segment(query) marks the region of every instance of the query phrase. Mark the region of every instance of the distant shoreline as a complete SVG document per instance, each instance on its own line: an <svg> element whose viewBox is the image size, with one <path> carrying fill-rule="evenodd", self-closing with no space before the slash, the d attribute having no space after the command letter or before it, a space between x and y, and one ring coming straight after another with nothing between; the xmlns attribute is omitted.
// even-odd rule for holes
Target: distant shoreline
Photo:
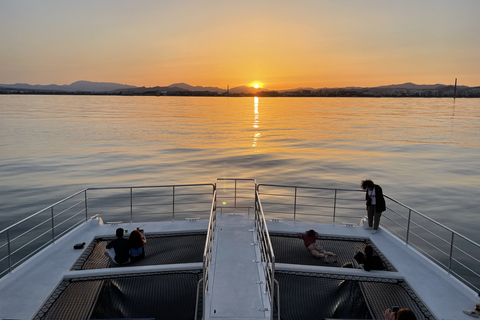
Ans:
<svg viewBox="0 0 480 320"><path fill-rule="evenodd" d="M291 92L261 91L256 93L233 93L229 94L225 93L189 91L169 92L160 92L149 91L140 93L138 92L133 93L129 92L73 92L33 90L4 89L0 87L0 95L67 95L90 96L156 96L160 97L165 96L192 97L285 97L340 97L363 98L453 98L453 92L435 92L432 90L406 90L398 89L385 92L379 92L373 91L363 92L343 90L322 90L315 92L301 92L303 91ZM473 88L477 90L468 90L464 92L461 91L457 92L456 98L480 98L480 89Z"/></svg>

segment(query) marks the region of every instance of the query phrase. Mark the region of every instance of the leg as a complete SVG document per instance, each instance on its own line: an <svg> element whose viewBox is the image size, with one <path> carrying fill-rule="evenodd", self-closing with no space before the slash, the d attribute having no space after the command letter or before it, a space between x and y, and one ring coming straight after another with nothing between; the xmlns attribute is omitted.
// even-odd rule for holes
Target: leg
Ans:
<svg viewBox="0 0 480 320"><path fill-rule="evenodd" d="M328 261L328 257L325 255L314 249L312 250L310 250L310 252L315 258L324 259L324 262L329 263Z"/></svg>
<svg viewBox="0 0 480 320"><path fill-rule="evenodd" d="M367 210L368 222L369 227L371 228L373 227L374 211L374 206L369 205Z"/></svg>
<svg viewBox="0 0 480 320"><path fill-rule="evenodd" d="M379 226L379 224L381 216L381 212L375 212L374 217L374 230L378 230Z"/></svg>
<svg viewBox="0 0 480 320"><path fill-rule="evenodd" d="M338 255L332 252L326 252L325 254L329 256L332 256L334 260L332 261L334 262L338 262Z"/></svg>
<svg viewBox="0 0 480 320"><path fill-rule="evenodd" d="M106 253L111 259L116 265L118 263L115 260L115 252L113 248L109 248L111 249L107 249Z"/></svg>

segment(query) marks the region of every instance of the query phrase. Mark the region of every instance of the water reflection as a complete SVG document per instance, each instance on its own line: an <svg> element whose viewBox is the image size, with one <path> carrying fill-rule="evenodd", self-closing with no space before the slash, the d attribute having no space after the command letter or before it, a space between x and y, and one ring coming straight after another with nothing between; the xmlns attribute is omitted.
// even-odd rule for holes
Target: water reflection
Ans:
<svg viewBox="0 0 480 320"><path fill-rule="evenodd" d="M259 99L260 98L256 97L254 99L254 119L253 128L257 129L258 131L259 127ZM260 132L256 131L253 136L253 142L252 147L256 148L257 146L258 139L260 138L261 134ZM254 150L257 152L258 152L258 150Z"/></svg>

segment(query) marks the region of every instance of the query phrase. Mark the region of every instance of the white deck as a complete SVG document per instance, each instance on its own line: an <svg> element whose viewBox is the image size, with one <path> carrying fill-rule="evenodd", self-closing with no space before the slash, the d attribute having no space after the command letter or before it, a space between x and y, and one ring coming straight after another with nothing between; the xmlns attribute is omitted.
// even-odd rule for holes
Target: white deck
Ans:
<svg viewBox="0 0 480 320"><path fill-rule="evenodd" d="M257 243L256 237L254 217L246 215L217 215L217 222L215 232L215 238L212 251L211 282L206 298L206 319L249 319L270 318L270 313L260 309L270 308L268 296L265 292L265 286L260 283L265 281L263 271L255 260L260 260L259 246L251 243Z"/></svg>
<svg viewBox="0 0 480 320"><path fill-rule="evenodd" d="M174 232L207 230L208 220L167 222L141 223L135 224L103 225L97 220L90 220L46 248L2 278L0 282L0 319L13 319L24 320L31 319L64 277L71 277L85 273L95 275L131 272L133 268L138 272L139 268L146 270L159 270L168 268L170 266L159 266L128 268L121 268L75 271L69 271L83 251L73 249L74 244L84 242L89 243L97 237L108 236L114 236L117 228L121 227L129 231L140 227L144 229L146 234L157 232ZM194 268L198 269L202 268L202 263L189 265ZM176 266L182 269L189 268L185 265Z"/></svg>
<svg viewBox="0 0 480 320"><path fill-rule="evenodd" d="M130 231L137 227L142 227L146 233L164 232L192 231L207 230L207 220L136 224L102 225L95 219L81 226L42 251L31 259L0 280L0 319L30 319L64 277L81 274L95 274L138 271L143 270L163 270L172 266L133 267L96 270L68 271L83 250L73 250L74 243L84 242L88 243L96 237L115 235L115 229L120 226ZM254 229L252 217L244 215L217 215L217 221L211 270L211 288L206 297L207 308L206 317L213 319L255 319L269 317L269 312L257 311L261 308L269 307L263 286L255 281L263 281L263 274L258 263L252 262L259 259L258 246L250 245L255 241L256 233L249 230ZM308 224L293 222L268 222L269 231L293 233L300 232L313 228L323 235L370 238L399 272L370 271L370 274L404 279L423 301L437 319L451 320L456 319L473 319L461 311L471 309L479 300L474 292L428 260L383 230L374 235L360 227L350 227L339 225ZM356 274L367 273L363 270L295 265L293 269L317 272ZM200 268L201 263L174 266L178 268ZM275 269L280 270L292 269L289 265L277 264Z"/></svg>
<svg viewBox="0 0 480 320"><path fill-rule="evenodd" d="M377 234L371 234L370 230L366 230L361 227L350 227L342 225L332 225L291 222L268 222L269 232L303 232L312 228L322 235L369 238L399 272L370 271L370 275L377 274L383 276L404 279L437 319L450 320L475 319L463 313L463 310L471 310L479 300L474 291L470 289L429 260L426 259L415 250L401 242L387 231L382 228ZM320 272L328 270L328 273L356 274L360 275L368 272L363 270L307 266L301 266L301 270L307 271ZM276 270L291 270L290 266L276 263ZM295 270L299 270L299 266L294 266ZM352 248L352 259L354 254L354 248Z"/></svg>

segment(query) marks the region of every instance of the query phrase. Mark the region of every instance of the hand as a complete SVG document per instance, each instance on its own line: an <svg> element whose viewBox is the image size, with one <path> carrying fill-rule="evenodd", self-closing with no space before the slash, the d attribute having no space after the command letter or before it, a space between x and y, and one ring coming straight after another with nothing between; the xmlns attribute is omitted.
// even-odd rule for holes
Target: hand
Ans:
<svg viewBox="0 0 480 320"><path fill-rule="evenodd" d="M394 312L390 312L390 308L389 308L384 311L384 316L385 320L395 320L395 314Z"/></svg>

